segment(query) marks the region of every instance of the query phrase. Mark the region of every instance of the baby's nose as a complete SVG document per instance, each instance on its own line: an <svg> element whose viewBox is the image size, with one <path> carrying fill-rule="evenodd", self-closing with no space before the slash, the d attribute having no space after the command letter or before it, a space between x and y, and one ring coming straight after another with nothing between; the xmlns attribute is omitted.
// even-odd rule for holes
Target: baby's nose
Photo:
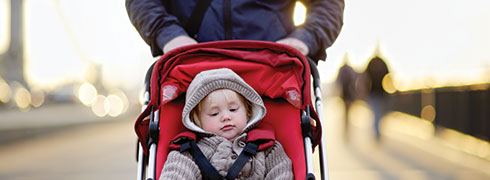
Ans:
<svg viewBox="0 0 490 180"><path fill-rule="evenodd" d="M231 115L230 117L229 113L224 113L221 118L222 121L227 121L231 119Z"/></svg>

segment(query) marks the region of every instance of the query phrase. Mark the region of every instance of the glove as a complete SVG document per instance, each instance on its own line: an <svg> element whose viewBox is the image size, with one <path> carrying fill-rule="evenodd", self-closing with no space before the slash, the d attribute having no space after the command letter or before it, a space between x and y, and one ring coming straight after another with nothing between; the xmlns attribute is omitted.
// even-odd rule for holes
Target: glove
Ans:
<svg viewBox="0 0 490 180"><path fill-rule="evenodd" d="M309 52L309 49L307 45L302 41L296 38L292 38L288 37L290 38L286 38L276 41L278 43L288 45L296 49L302 53L302 54L306 56Z"/></svg>
<svg viewBox="0 0 490 180"><path fill-rule="evenodd" d="M164 54L174 49L179 47L188 45L197 44L198 42L192 38L191 37L182 35L183 36L178 36L174 38L173 39L166 43L162 49L164 53Z"/></svg>

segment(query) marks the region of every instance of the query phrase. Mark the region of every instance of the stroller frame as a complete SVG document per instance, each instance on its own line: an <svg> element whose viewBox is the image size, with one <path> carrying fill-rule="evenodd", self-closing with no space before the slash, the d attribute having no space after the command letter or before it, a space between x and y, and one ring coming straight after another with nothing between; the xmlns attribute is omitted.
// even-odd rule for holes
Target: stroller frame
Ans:
<svg viewBox="0 0 490 180"><path fill-rule="evenodd" d="M152 180L157 179L156 174L156 160L159 129L159 123L160 119L159 114L159 110L153 110L153 107L150 112L150 118L148 134L149 137L148 142L148 155L144 154L142 142L138 140L137 149L137 180ZM304 142L306 169L306 180L312 180L316 179L314 174L313 147L310 122L310 111L308 109L302 113L301 125ZM322 94L320 86L320 76L315 62L308 57L304 57L307 59L313 79L313 93L315 97L314 104L318 116L319 122L324 122L322 108L323 110ZM321 126L321 136L318 148L319 148L319 159L321 179L324 180L329 180L328 171L328 162L326 146L326 134L323 126ZM148 69L145 79L145 83L144 102L142 107L142 111L145 111L150 101L151 89L150 87L151 77L155 63Z"/></svg>

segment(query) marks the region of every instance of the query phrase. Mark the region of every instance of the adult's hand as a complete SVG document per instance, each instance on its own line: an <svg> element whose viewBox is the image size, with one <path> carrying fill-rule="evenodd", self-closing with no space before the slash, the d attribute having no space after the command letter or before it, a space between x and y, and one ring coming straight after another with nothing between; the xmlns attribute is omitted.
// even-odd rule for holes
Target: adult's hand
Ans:
<svg viewBox="0 0 490 180"><path fill-rule="evenodd" d="M293 38L290 37L286 38L276 41L278 43L285 44L290 46L296 49L302 53L302 54L306 56L309 52L309 49L307 45L302 41L296 38Z"/></svg>
<svg viewBox="0 0 490 180"><path fill-rule="evenodd" d="M163 48L162 48L164 53L166 53L176 48L187 45L197 44L198 42L192 38L188 37L190 36L185 36L184 35L176 37L171 40L166 44L165 44Z"/></svg>

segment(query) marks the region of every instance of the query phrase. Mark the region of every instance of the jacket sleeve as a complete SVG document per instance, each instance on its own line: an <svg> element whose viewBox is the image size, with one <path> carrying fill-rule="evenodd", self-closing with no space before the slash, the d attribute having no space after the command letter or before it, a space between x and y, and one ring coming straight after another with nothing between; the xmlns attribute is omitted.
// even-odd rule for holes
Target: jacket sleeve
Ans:
<svg viewBox="0 0 490 180"><path fill-rule="evenodd" d="M163 54L162 47L169 41L178 36L187 34L178 19L167 11L164 4L162 0L126 0L126 9L130 20L139 33L146 43L150 45L152 54L154 57Z"/></svg>
<svg viewBox="0 0 490 180"><path fill-rule="evenodd" d="M173 180L177 179L196 180L201 179L202 177L199 167L194 162L191 156L188 152L181 153L178 151L171 151L168 155L165 163L161 172L159 180Z"/></svg>
<svg viewBox="0 0 490 180"><path fill-rule="evenodd" d="M266 166L266 174L264 179L267 180L293 180L294 178L292 166L292 162L291 161L280 144L277 141L274 146L267 151L265 164Z"/></svg>
<svg viewBox="0 0 490 180"><path fill-rule="evenodd" d="M332 45L337 38L343 25L344 0L304 0L304 2L307 7L307 16L304 24L291 33L289 37L297 38L305 42L309 49L309 55L316 62L319 60L325 60L326 56L326 49Z"/></svg>

